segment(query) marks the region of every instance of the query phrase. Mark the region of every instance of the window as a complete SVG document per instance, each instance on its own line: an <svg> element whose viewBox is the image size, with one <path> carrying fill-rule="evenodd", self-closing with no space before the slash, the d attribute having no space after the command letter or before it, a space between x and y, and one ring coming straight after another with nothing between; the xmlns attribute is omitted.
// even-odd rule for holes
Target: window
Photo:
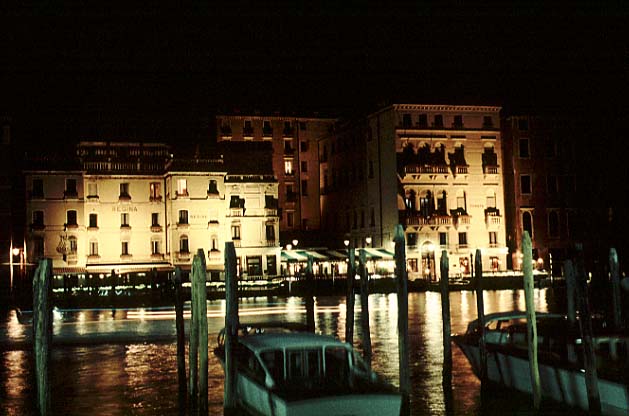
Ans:
<svg viewBox="0 0 629 416"><path fill-rule="evenodd" d="M445 232L439 232L439 244L442 248L443 247L447 246L448 242L447 241L447 233Z"/></svg>
<svg viewBox="0 0 629 416"><path fill-rule="evenodd" d="M129 222L129 213L121 213L121 227L129 227L130 223Z"/></svg>
<svg viewBox="0 0 629 416"><path fill-rule="evenodd" d="M417 244L417 233L415 232L411 232L406 234L407 238L407 245L410 246L416 246Z"/></svg>
<svg viewBox="0 0 629 416"><path fill-rule="evenodd" d="M466 198L465 193L464 191L460 191L456 193L458 194L457 195L456 199L457 203L457 209L461 209L465 211L466 211Z"/></svg>
<svg viewBox="0 0 629 416"><path fill-rule="evenodd" d="M36 227L44 227L44 211L40 210L35 210L37 211L33 211L33 226Z"/></svg>
<svg viewBox="0 0 629 416"><path fill-rule="evenodd" d="M301 164L301 172L305 173L308 172L308 165L307 161L302 161Z"/></svg>
<svg viewBox="0 0 629 416"><path fill-rule="evenodd" d="M90 248L89 255L92 256L98 256L99 254L98 246L98 242L96 241L90 241Z"/></svg>
<svg viewBox="0 0 629 416"><path fill-rule="evenodd" d="M285 214L287 214L286 219L288 228L289 227L293 227L294 225L294 213L292 212L288 212Z"/></svg>
<svg viewBox="0 0 629 416"><path fill-rule="evenodd" d="M408 259L407 260L407 270L411 272L417 273L419 271L418 266L418 260L415 258L410 258Z"/></svg>
<svg viewBox="0 0 629 416"><path fill-rule="evenodd" d="M526 211L522 213L522 225L523 231L527 231L528 232L530 237L533 238L533 228L532 217L531 212L527 211Z"/></svg>
<svg viewBox="0 0 629 416"><path fill-rule="evenodd" d="M269 136L272 135L272 129L270 121L266 120L264 120L263 123L263 133L265 136Z"/></svg>
<svg viewBox="0 0 629 416"><path fill-rule="evenodd" d="M530 158L529 139L527 138L520 138L519 141L519 157L522 158Z"/></svg>
<svg viewBox="0 0 629 416"><path fill-rule="evenodd" d="M368 169L368 175L369 179L373 179L374 177L374 165L373 160L369 160Z"/></svg>
<svg viewBox="0 0 629 416"><path fill-rule="evenodd" d="M527 131L528 129L528 120L526 119L519 119L518 122L518 130L523 131Z"/></svg>
<svg viewBox="0 0 629 416"><path fill-rule="evenodd" d="M520 189L522 194L531 194L531 176L529 175L521 175L520 178Z"/></svg>
<svg viewBox="0 0 629 416"><path fill-rule="evenodd" d="M188 211L186 210L179 210L178 215L178 224L188 224Z"/></svg>
<svg viewBox="0 0 629 416"><path fill-rule="evenodd" d="M151 253L154 254L160 254L160 241L158 240L154 240L152 241L151 242Z"/></svg>
<svg viewBox="0 0 629 416"><path fill-rule="evenodd" d="M301 192L302 196L307 196L308 194L308 180L302 180L301 183Z"/></svg>
<svg viewBox="0 0 629 416"><path fill-rule="evenodd" d="M216 235L212 235L211 238L211 251L218 251L218 236Z"/></svg>
<svg viewBox="0 0 629 416"><path fill-rule="evenodd" d="M151 226L156 227L160 226L159 219L159 213L152 213L151 216Z"/></svg>
<svg viewBox="0 0 629 416"><path fill-rule="evenodd" d="M497 246L497 232L493 231L489 232L489 243L490 247L494 247Z"/></svg>
<svg viewBox="0 0 629 416"><path fill-rule="evenodd" d="M262 260L261 256L247 256L246 259L247 267L247 271L248 275L253 276L258 276L262 275Z"/></svg>
<svg viewBox="0 0 629 416"><path fill-rule="evenodd" d="M420 114L418 119L418 123L419 127L425 128L428 127L428 118L427 114Z"/></svg>
<svg viewBox="0 0 629 416"><path fill-rule="evenodd" d="M121 242L121 255L129 255L129 245L128 241L125 241Z"/></svg>
<svg viewBox="0 0 629 416"><path fill-rule="evenodd" d="M309 148L308 142L306 141L301 141L300 144L300 151L303 152L307 152Z"/></svg>
<svg viewBox="0 0 629 416"><path fill-rule="evenodd" d="M77 184L76 179L66 179L66 186L64 196L67 197L76 197L77 195Z"/></svg>
<svg viewBox="0 0 629 416"><path fill-rule="evenodd" d="M153 182L151 183L150 184L150 201L157 201L161 199L160 184L159 182Z"/></svg>
<svg viewBox="0 0 629 416"><path fill-rule="evenodd" d="M276 256L272 255L268 255L267 257L266 255L267 270L267 274L272 275L276 275L277 273L277 269Z"/></svg>
<svg viewBox="0 0 629 416"><path fill-rule="evenodd" d="M89 227L92 228L97 228L98 226L98 215L95 213L90 213L89 216Z"/></svg>
<svg viewBox="0 0 629 416"><path fill-rule="evenodd" d="M459 232L458 235L458 239L459 245L463 247L467 246L468 242L467 241L467 233L465 232Z"/></svg>
<svg viewBox="0 0 629 416"><path fill-rule="evenodd" d="M301 121L300 120L299 125L300 130L307 130L307 125L305 121Z"/></svg>
<svg viewBox="0 0 629 416"><path fill-rule="evenodd" d="M32 197L35 198L43 198L44 194L43 179L36 178L38 179L33 179L32 186Z"/></svg>
<svg viewBox="0 0 629 416"><path fill-rule="evenodd" d="M290 176L293 175L293 164L292 160L285 160L284 164L285 170L284 169L285 174Z"/></svg>
<svg viewBox="0 0 629 416"><path fill-rule="evenodd" d="M77 226L77 211L75 210L68 210L67 213L66 225L69 226Z"/></svg>
<svg viewBox="0 0 629 416"><path fill-rule="evenodd" d="M553 210L551 210L548 214L548 228L549 236L553 238L555 238L559 237L559 217L557 211Z"/></svg>
<svg viewBox="0 0 629 416"><path fill-rule="evenodd" d="M284 139L284 152L287 154L292 154L293 152L292 139Z"/></svg>
<svg viewBox="0 0 629 416"><path fill-rule="evenodd" d="M244 121L243 136L251 137L253 134L253 129L251 120L246 120Z"/></svg>
<svg viewBox="0 0 629 416"><path fill-rule="evenodd" d="M553 175L548 175L547 178L547 190L548 194L556 194L558 191L558 180L557 176Z"/></svg>
<svg viewBox="0 0 629 416"><path fill-rule="evenodd" d="M122 198L130 198L129 189L129 183L121 183L120 186L120 192L119 197Z"/></svg>
<svg viewBox="0 0 629 416"><path fill-rule="evenodd" d="M273 224L267 224L265 227L266 240L269 241L274 241L275 239L275 228Z"/></svg>
<svg viewBox="0 0 629 416"><path fill-rule="evenodd" d="M496 206L496 197L495 193L491 192L490 194L486 196L486 207L489 208L495 208Z"/></svg>
<svg viewBox="0 0 629 416"><path fill-rule="evenodd" d="M187 180L185 179L178 179L177 182L177 187L176 194L179 196L188 196L187 184Z"/></svg>
<svg viewBox="0 0 629 416"><path fill-rule="evenodd" d="M408 114L403 114L402 124L404 128L409 128L412 126L411 115L411 114L406 113Z"/></svg>
<svg viewBox="0 0 629 416"><path fill-rule="evenodd" d="M233 225L232 224L231 229L232 240L240 240L241 238L241 232L240 225Z"/></svg>
<svg viewBox="0 0 629 416"><path fill-rule="evenodd" d="M439 114L434 116L434 127L443 127L443 116Z"/></svg>
<svg viewBox="0 0 629 416"><path fill-rule="evenodd" d="M491 116L483 116L483 127L486 128L492 128L493 126L493 121Z"/></svg>
<svg viewBox="0 0 629 416"><path fill-rule="evenodd" d="M180 252L183 253L189 253L189 244L188 237L186 236L182 236L181 238L180 236L179 246Z"/></svg>
<svg viewBox="0 0 629 416"><path fill-rule="evenodd" d="M545 141L545 153L547 158L552 158L557 156L557 144L555 140L551 138L550 138Z"/></svg>
<svg viewBox="0 0 629 416"><path fill-rule="evenodd" d="M40 258L44 256L44 238L41 236L34 236L32 240L33 242L33 253L35 258Z"/></svg>
<svg viewBox="0 0 629 416"><path fill-rule="evenodd" d="M370 209L370 226L375 226L375 211L373 207L371 208Z"/></svg>
<svg viewBox="0 0 629 416"><path fill-rule="evenodd" d="M98 192L97 183L93 182L89 182L91 183L88 183L88 197L96 197L98 196Z"/></svg>
<svg viewBox="0 0 629 416"><path fill-rule="evenodd" d="M219 194L218 188L217 185L217 181L212 179L212 180L209 181L208 189L207 193L210 194Z"/></svg>
<svg viewBox="0 0 629 416"><path fill-rule="evenodd" d="M77 237L73 236L71 236L68 238L69 244L69 253L71 254L75 254L77 253L78 243Z"/></svg>
<svg viewBox="0 0 629 416"><path fill-rule="evenodd" d="M463 116L461 115L455 115L453 125L454 123L454 127L459 128L463 127Z"/></svg>

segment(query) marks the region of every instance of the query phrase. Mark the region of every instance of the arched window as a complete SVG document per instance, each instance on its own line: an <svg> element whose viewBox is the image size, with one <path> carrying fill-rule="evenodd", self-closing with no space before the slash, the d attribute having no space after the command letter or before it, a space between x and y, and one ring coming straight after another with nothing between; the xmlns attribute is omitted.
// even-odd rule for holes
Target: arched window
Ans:
<svg viewBox="0 0 629 416"><path fill-rule="evenodd" d="M533 236L533 225L531 212L527 211L524 211L522 215L522 225L523 231L528 231L530 237L532 238Z"/></svg>
<svg viewBox="0 0 629 416"><path fill-rule="evenodd" d="M189 253L189 244L188 237L185 235L184 235L180 237L179 246L180 250L178 250L182 253Z"/></svg>

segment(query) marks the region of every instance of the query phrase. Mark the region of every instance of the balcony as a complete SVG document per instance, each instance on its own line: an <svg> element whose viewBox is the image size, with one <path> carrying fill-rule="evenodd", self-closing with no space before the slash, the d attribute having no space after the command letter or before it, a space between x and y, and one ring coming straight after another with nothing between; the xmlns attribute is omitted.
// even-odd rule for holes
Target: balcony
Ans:
<svg viewBox="0 0 629 416"><path fill-rule="evenodd" d="M483 165L483 173L487 175L488 174L498 174L498 166L494 165Z"/></svg>
<svg viewBox="0 0 629 416"><path fill-rule="evenodd" d="M89 262L94 262L100 260L101 256L98 254L91 254L87 256L88 263Z"/></svg>
<svg viewBox="0 0 629 416"><path fill-rule="evenodd" d="M210 261L211 262L217 262L222 261L224 257L221 251L217 249L213 249L213 250L208 251L208 258Z"/></svg>
<svg viewBox="0 0 629 416"><path fill-rule="evenodd" d="M187 189L180 191L176 191L175 194L175 198L189 198L189 194L187 190Z"/></svg>
<svg viewBox="0 0 629 416"><path fill-rule="evenodd" d="M41 200L45 199L43 192L37 191L39 192L31 192L30 197L31 200Z"/></svg>
<svg viewBox="0 0 629 416"><path fill-rule="evenodd" d="M149 199L150 202L161 202L162 200L162 196L160 195L156 195L154 196L150 196Z"/></svg>
<svg viewBox="0 0 629 416"><path fill-rule="evenodd" d="M400 211L401 222L406 226L450 226L453 224L451 216L445 215L433 215L429 217L417 213L408 215L405 211Z"/></svg>
<svg viewBox="0 0 629 416"><path fill-rule="evenodd" d="M497 208L493 207L494 208L489 208L485 209L485 213L486 225L488 227L492 226L497 227L495 226L500 226L502 221L502 217L500 214L499 210Z"/></svg>
<svg viewBox="0 0 629 416"><path fill-rule="evenodd" d="M448 165L405 165L404 168L404 172L407 174L448 174Z"/></svg>
<svg viewBox="0 0 629 416"><path fill-rule="evenodd" d="M240 238L233 238L233 241L232 239L235 248L240 248L242 245L241 246L241 242Z"/></svg>
<svg viewBox="0 0 629 416"><path fill-rule="evenodd" d="M253 138L253 128L249 127L245 127L244 129L243 127L243 138L247 140L252 140Z"/></svg>
<svg viewBox="0 0 629 416"><path fill-rule="evenodd" d="M455 174L468 174L468 166L460 166L460 165L455 167Z"/></svg>
<svg viewBox="0 0 629 416"><path fill-rule="evenodd" d="M124 253L120 255L120 259L123 261L131 261L133 257L131 254L127 253Z"/></svg>
<svg viewBox="0 0 629 416"><path fill-rule="evenodd" d="M99 200L99 196L97 195L89 195L86 198L88 203L89 202L98 202Z"/></svg>
<svg viewBox="0 0 629 416"><path fill-rule="evenodd" d="M34 223L30 225L31 231L41 231L45 230L45 224L41 223Z"/></svg>
<svg viewBox="0 0 629 416"><path fill-rule="evenodd" d="M164 254L162 253L152 253L151 256L151 260L155 261L164 260Z"/></svg>
<svg viewBox="0 0 629 416"><path fill-rule="evenodd" d="M150 230L152 232L162 232L163 229L161 225L153 224L155 225L151 225Z"/></svg>
<svg viewBox="0 0 629 416"><path fill-rule="evenodd" d="M95 232L99 230L99 227L97 226L88 226L87 229L88 232Z"/></svg>
<svg viewBox="0 0 629 416"><path fill-rule="evenodd" d="M72 252L65 255L65 260L68 265L73 265L77 264L78 260L78 256L76 252Z"/></svg>
<svg viewBox="0 0 629 416"><path fill-rule="evenodd" d="M275 209L266 208L265 211L265 216L270 217L274 217L278 216L278 211L279 210Z"/></svg>
<svg viewBox="0 0 629 416"><path fill-rule="evenodd" d="M271 240L264 240L262 245L265 247L274 247L278 246L278 244L277 240L273 239Z"/></svg>
<svg viewBox="0 0 629 416"><path fill-rule="evenodd" d="M176 223L176 225L178 229L187 229L189 228L189 224L186 220L186 222L180 222Z"/></svg>
<svg viewBox="0 0 629 416"><path fill-rule="evenodd" d="M131 200L131 196L128 194L124 193L119 195L119 201L124 202L129 202Z"/></svg>
<svg viewBox="0 0 629 416"><path fill-rule="evenodd" d="M263 128L262 135L263 140L271 140L273 135L273 130L270 128Z"/></svg>
<svg viewBox="0 0 629 416"><path fill-rule="evenodd" d="M176 259L179 261L190 261L191 257L191 253L188 251L178 251L180 252L175 252Z"/></svg>
<svg viewBox="0 0 629 416"><path fill-rule="evenodd" d="M78 229L78 227L79 227L77 223L67 223L69 224L64 224L64 226L67 230L74 229Z"/></svg>
<svg viewBox="0 0 629 416"><path fill-rule="evenodd" d="M468 214L464 214L462 215L458 215L454 217L453 216L454 224L457 228L458 228L462 226L469 226L471 222L471 218Z"/></svg>

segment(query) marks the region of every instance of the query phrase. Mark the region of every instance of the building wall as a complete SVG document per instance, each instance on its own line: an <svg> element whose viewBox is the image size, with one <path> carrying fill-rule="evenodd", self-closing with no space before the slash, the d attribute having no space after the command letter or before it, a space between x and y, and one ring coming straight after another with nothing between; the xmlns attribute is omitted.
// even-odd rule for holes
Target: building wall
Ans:
<svg viewBox="0 0 629 416"><path fill-rule="evenodd" d="M451 273L470 273L469 257L478 247L482 251L483 270L506 271L506 238L504 220L504 198L502 178L502 156L499 111L498 107L427 105L393 105L352 123L337 126L336 132L320 139L319 148L323 183L329 188L321 197L323 224L338 231L332 241L348 237L359 247L364 246L366 237L371 237L373 246L390 248L396 225L402 222L407 238L407 255L410 278L438 278L435 269L441 248L447 250L450 257ZM442 191L446 192L447 212L439 222L434 215L419 215L420 199L431 193L434 207ZM445 165L439 172L417 162L417 149L427 145L430 153L443 146ZM449 154L462 145L466 165L459 173L449 162ZM457 194L464 195L464 215L454 216L451 211L457 207ZM496 161L490 166L483 166L485 149L490 150ZM368 218L364 223L354 221L355 214L365 211ZM439 233L447 233L447 244L440 244ZM467 241L459 244L459 233L466 233ZM432 124L438 114L442 121L439 125ZM412 154L409 160L404 159L405 152ZM364 171L358 175L354 173L356 168ZM490 232L495 233L490 244ZM459 264L467 260L464 268ZM490 202L492 210L486 211ZM371 218L372 208L374 212L373 222Z"/></svg>
<svg viewBox="0 0 629 416"><path fill-rule="evenodd" d="M319 182L319 168L317 150L317 139L325 134L333 123L334 119L298 117L244 115L217 115L217 141L269 141L273 143L273 169L279 181L279 203L282 210L280 228L282 232L292 233L320 229Z"/></svg>
<svg viewBox="0 0 629 416"><path fill-rule="evenodd" d="M237 255L246 267L248 256L262 259L259 266L260 275L279 274L280 253L277 208L267 209L264 204L270 199L277 200L277 183L272 175L254 175L240 175L232 179L224 170L207 170L211 163L220 164L221 160L205 163L191 160L182 162L189 166L198 166L197 170L180 170L177 163L169 161L160 174L101 172L40 170L26 171L28 234L27 241L28 259L32 261L42 256L52 258L55 274L109 273L112 269L119 273L171 270L176 265L188 270L198 249L204 249L208 270L219 271L224 270L224 249L226 241L234 241ZM230 209L230 199L237 194L244 198L245 209L235 212ZM241 225L241 239L234 239L231 226L235 221ZM68 224L67 210L75 210L77 214L77 225ZM70 195L66 187L68 178L76 181L76 195ZM43 195L33 192L34 180L42 181ZM43 223L34 220L35 211L43 211ZM185 191L178 193L178 180L185 180ZM96 214L97 223L90 227L90 214ZM38 253L39 241L43 241L43 251ZM180 241L185 237L188 243L186 248ZM268 267L275 260L275 271ZM157 214L157 222L153 224L153 214ZM267 225L273 229L267 236ZM184 210L188 215L179 215Z"/></svg>

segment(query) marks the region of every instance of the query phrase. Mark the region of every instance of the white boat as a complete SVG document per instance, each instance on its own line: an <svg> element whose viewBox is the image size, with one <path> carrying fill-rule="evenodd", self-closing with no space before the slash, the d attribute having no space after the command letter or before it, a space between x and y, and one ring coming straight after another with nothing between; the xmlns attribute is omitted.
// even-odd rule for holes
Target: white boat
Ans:
<svg viewBox="0 0 629 416"><path fill-rule="evenodd" d="M241 324L235 351L237 379L236 394L239 406L251 414L282 416L288 415L313 416L357 415L400 416L402 397L394 387L384 381L368 367L350 345L332 337L306 332L289 331L265 327L251 327ZM224 365L224 335L222 330L215 353Z"/></svg>
<svg viewBox="0 0 629 416"><path fill-rule="evenodd" d="M589 408L585 379L585 371L582 364L583 346L578 330L571 330L565 315L537 313L538 349L538 358L542 397L551 399L585 410ZM485 317L485 342L487 353L487 378L491 382L526 393L532 394L528 355L526 317L525 312L513 312L490 314ZM599 392L602 412L607 415L629 415L629 357L629 337L625 334L614 333L604 327L603 322L593 323L594 329L593 341L596 354ZM476 376L480 378L480 361L478 344L480 339L480 330L477 320L470 322L465 335L456 335L452 338L468 359Z"/></svg>

